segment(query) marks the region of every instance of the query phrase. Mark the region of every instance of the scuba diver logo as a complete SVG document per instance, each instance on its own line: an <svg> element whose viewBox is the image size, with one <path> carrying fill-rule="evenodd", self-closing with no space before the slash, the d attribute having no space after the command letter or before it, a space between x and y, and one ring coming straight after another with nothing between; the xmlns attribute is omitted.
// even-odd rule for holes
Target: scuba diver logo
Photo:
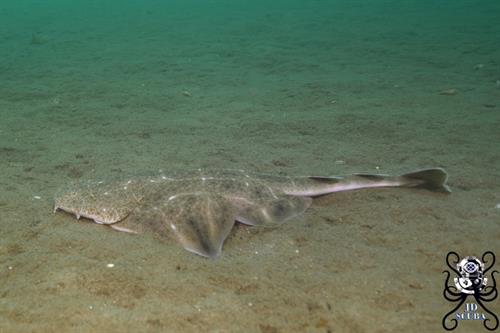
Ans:
<svg viewBox="0 0 500 333"><path fill-rule="evenodd" d="M488 330L492 331L497 329L499 325L498 317L492 312L485 307L484 302L491 302L497 298L498 294L494 274L499 272L495 270L491 272L492 285L487 287L488 279L486 275L493 266L495 262L495 255L490 251L485 252L479 261L478 257L470 256L464 257L461 261L458 254L452 251L447 254L446 259L447 266L457 275L453 278L454 286L449 283L451 273L447 270L442 272L447 274L443 294L444 298L453 303L458 302L455 308L449 312L443 317L442 324L445 329L450 331L455 329L458 325L458 320L482 320L484 327ZM466 303L465 302L470 295L474 298L475 303ZM454 323L447 327L447 319L454 314L453 318L449 320ZM462 312L456 311L465 303L466 304ZM488 318L484 312L490 316ZM485 268L485 264L490 264L486 267Z"/></svg>
<svg viewBox="0 0 500 333"><path fill-rule="evenodd" d="M487 279L484 275L484 264L477 258L472 256L468 256L461 260L457 267L461 277L454 277L454 283L456 287L460 292L473 295L476 290L482 291L487 284Z"/></svg>

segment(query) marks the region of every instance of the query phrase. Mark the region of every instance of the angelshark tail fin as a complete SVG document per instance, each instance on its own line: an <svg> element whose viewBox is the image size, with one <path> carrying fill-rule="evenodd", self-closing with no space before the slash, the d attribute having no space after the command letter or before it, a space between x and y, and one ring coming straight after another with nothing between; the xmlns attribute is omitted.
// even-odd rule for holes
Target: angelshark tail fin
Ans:
<svg viewBox="0 0 500 333"><path fill-rule="evenodd" d="M419 188L424 188L432 191L450 193L452 192L450 188L447 184L448 174L444 169L440 168L431 168L427 169L424 169L401 175L400 178L408 181L408 185ZM411 185L415 180L419 180L415 185Z"/></svg>
<svg viewBox="0 0 500 333"><path fill-rule="evenodd" d="M445 170L441 168L429 168L415 171L398 176L393 176L382 174L358 173L349 176L341 177L316 177L318 176L299 178L295 178L293 184L290 188L285 188L284 192L289 195L315 197L331 193L372 188L397 187L420 188L438 192L450 193L452 191L446 183L448 176Z"/></svg>

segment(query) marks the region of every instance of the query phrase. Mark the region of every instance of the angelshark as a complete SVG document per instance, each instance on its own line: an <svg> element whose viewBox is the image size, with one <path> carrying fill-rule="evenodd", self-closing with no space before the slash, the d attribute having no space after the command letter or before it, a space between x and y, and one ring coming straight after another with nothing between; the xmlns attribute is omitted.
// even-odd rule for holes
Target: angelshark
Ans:
<svg viewBox="0 0 500 333"><path fill-rule="evenodd" d="M213 258L219 256L224 242L236 221L248 225L256 226L267 225L277 225L301 214L311 205L312 198L337 192L371 188L394 187L418 188L447 193L451 191L447 184L447 174L443 168L428 168L396 176L377 174L355 174L346 176L319 177L315 176L294 177L254 173L241 170L205 170L185 171L169 174L160 173L155 175L130 177L119 180L89 180L70 185L57 193L55 197L55 211L61 210L74 214L78 218L84 217L97 223L107 225L116 230L137 234L149 232L162 238L175 239L187 250L203 256Z"/></svg>

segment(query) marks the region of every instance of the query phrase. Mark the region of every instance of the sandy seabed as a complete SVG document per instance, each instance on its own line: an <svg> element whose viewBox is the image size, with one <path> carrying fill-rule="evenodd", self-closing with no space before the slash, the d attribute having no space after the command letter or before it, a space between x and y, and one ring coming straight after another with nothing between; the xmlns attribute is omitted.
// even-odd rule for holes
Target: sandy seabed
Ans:
<svg viewBox="0 0 500 333"><path fill-rule="evenodd" d="M173 11L124 6L113 12L93 3L78 17L78 7L51 6L35 19L23 19L22 13L6 6L1 13L10 13L7 27L0 36L0 332L441 332L441 317L454 307L442 297L446 252L480 256L488 249L500 256L500 50L494 41L500 34L499 28L489 25L500 10L495 3L471 12L465 3L435 5L430 16L417 1L398 7L388 0L381 9L347 5L340 1L338 6L317 4L301 7L300 2L249 9L211 4ZM340 193L318 198L302 217L272 230L237 226L226 242L221 258L212 261L188 253L177 245L119 233L83 220L51 212L55 190L76 179L116 176L126 173L201 168L240 168L254 171L300 175L339 175L357 172L402 173L432 165L446 168L453 193L449 195L406 189L389 189ZM483 330L479 322L461 322L456 332ZM488 305L500 316L499 300ZM212 9L219 17L206 15Z"/></svg>

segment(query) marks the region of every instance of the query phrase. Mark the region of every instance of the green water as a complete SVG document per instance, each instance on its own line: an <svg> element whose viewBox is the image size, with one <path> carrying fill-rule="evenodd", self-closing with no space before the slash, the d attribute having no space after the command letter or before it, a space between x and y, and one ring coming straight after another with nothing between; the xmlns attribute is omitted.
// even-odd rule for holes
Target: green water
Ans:
<svg viewBox="0 0 500 333"><path fill-rule="evenodd" d="M500 256L500 24L500 1L322 1L207 1L5 1L0 2L0 332L402 332L441 332L441 317L454 306L442 298L446 252L453 250L464 256L491 250ZM68 182L151 172L203 168L235 168L275 174L338 175L362 172L397 174L424 167L443 167L448 171L453 194L446 196L402 190L347 192L317 199L303 216L273 230L237 226L226 242L221 258L212 262L187 253L176 244L123 234L52 211L54 193ZM482 322L460 322L457 332L481 330ZM491 302L488 308L500 315L499 303Z"/></svg>

